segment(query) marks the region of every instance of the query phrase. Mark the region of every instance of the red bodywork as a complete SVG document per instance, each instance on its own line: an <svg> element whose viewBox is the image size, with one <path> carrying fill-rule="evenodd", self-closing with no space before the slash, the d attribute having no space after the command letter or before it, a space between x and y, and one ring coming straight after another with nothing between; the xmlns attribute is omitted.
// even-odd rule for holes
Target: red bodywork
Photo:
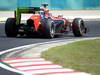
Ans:
<svg viewBox="0 0 100 75"><path fill-rule="evenodd" d="M64 21L64 25L67 25L68 24L68 20L62 17L61 15L55 16L49 13L50 12L46 9L42 9L44 10L44 13L46 17L50 17L54 20L63 20ZM35 14L31 16L30 19L32 19L34 23L34 27L35 31L38 31L40 24L40 15L39 14ZM61 33L63 31L64 32L66 30L61 30Z"/></svg>
<svg viewBox="0 0 100 75"><path fill-rule="evenodd" d="M33 15L29 18L32 19L34 22L34 28L36 32L39 28L40 24L40 16L38 15ZM57 17L56 17L52 15L46 15L44 16L49 16L50 17L54 20L63 20L65 25L68 23L68 20L59 16Z"/></svg>
<svg viewBox="0 0 100 75"><path fill-rule="evenodd" d="M29 18L32 19L34 22L34 27L35 31L37 31L39 27L40 23L40 16L38 15L34 15Z"/></svg>

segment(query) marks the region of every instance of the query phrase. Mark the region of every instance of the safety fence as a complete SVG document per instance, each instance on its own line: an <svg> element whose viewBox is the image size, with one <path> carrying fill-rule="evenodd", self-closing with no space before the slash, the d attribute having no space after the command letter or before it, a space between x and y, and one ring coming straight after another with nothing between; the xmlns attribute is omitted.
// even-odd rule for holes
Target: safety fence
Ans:
<svg viewBox="0 0 100 75"><path fill-rule="evenodd" d="M60 10L58 9L63 10L71 9L69 10L74 9L100 9L100 0L0 0L0 9L3 10L12 10L16 9L16 7L20 6L27 7L31 7L40 6L42 4L49 4L49 8L51 9Z"/></svg>

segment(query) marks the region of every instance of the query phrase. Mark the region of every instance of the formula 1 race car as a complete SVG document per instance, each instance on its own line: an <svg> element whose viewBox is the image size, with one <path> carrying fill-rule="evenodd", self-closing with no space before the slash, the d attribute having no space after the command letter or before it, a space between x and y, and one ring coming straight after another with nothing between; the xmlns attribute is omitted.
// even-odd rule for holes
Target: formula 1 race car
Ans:
<svg viewBox="0 0 100 75"><path fill-rule="evenodd" d="M19 35L22 35L20 36L24 35L29 36L36 35L36 32L39 36L40 35L44 36L48 38L52 38L56 35L66 32L72 31L74 35L74 36L79 37L83 36L86 32L86 28L84 24L84 21L80 18L75 18L72 23L68 20L62 17L62 15L54 16L50 13L49 14L49 10L47 8L48 5L46 4L42 4L42 7L18 7L16 11L15 12L15 18L8 18L5 24L5 32L8 38L9 37L15 37ZM25 22L27 23L21 23L21 14L23 13L27 13L31 14L29 13L34 14Z"/></svg>

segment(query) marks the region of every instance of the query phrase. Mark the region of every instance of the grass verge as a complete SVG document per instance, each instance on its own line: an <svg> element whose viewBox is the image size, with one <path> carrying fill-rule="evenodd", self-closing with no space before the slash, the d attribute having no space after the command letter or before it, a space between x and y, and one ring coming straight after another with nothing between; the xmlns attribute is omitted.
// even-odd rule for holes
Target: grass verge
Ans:
<svg viewBox="0 0 100 75"><path fill-rule="evenodd" d="M48 60L53 61L53 62L62 66L65 67L73 68L73 69L82 71L90 73L93 75L100 75L100 39L96 39L94 40L89 40L76 42L61 46L51 48L46 51L42 52L42 55L41 56Z"/></svg>

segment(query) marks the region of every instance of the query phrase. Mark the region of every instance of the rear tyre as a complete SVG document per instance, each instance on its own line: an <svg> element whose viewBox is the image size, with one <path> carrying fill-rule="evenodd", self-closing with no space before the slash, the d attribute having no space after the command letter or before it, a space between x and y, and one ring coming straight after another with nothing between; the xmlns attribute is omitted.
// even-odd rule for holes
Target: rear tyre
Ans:
<svg viewBox="0 0 100 75"><path fill-rule="evenodd" d="M74 36L79 37L83 36L86 32L86 28L84 24L84 21L80 18L75 18L72 23L72 29Z"/></svg>
<svg viewBox="0 0 100 75"><path fill-rule="evenodd" d="M9 37L16 37L18 33L18 27L17 27L15 18L8 18L5 24L5 32L8 38Z"/></svg>

